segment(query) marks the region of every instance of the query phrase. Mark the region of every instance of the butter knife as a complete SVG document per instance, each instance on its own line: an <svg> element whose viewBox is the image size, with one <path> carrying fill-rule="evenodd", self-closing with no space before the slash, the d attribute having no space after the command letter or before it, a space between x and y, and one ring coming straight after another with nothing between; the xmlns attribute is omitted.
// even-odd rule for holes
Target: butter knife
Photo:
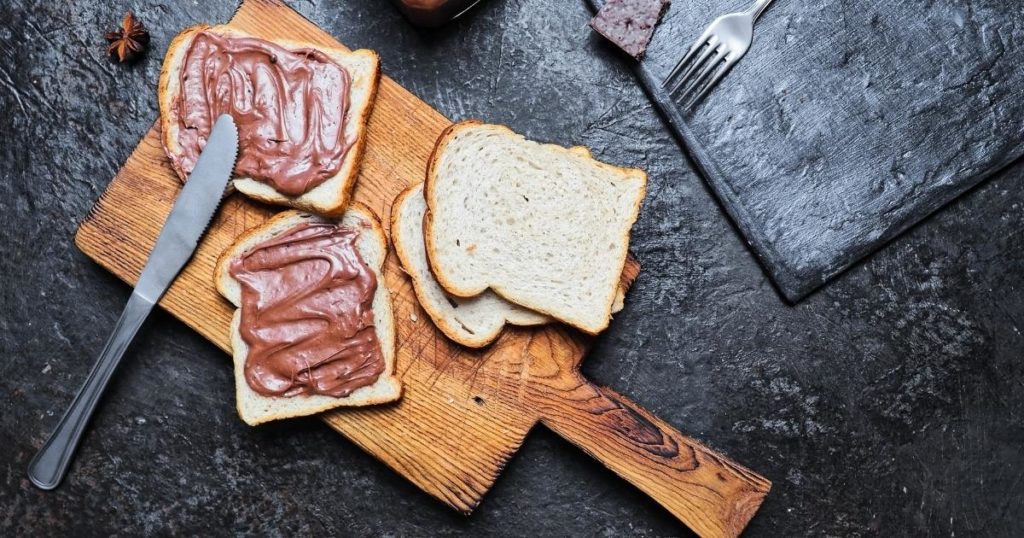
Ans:
<svg viewBox="0 0 1024 538"><path fill-rule="evenodd" d="M29 464L28 475L34 485L44 490L51 490L57 487L66 473L75 450L101 395L129 345L152 309L190 258L219 205L231 176L238 150L238 131L231 116L222 115L217 120L193 170L174 204L123 312L89 376L55 430Z"/></svg>

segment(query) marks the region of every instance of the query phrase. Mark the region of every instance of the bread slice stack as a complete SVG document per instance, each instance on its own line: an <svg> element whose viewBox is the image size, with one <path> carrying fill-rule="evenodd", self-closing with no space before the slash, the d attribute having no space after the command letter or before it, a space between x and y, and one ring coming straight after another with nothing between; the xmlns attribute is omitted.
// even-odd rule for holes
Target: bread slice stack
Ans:
<svg viewBox="0 0 1024 538"><path fill-rule="evenodd" d="M278 214L261 225L242 234L219 258L215 271L215 282L218 292L236 307L231 323L230 336L234 365L237 409L240 416L247 424L256 425L272 420L309 415L344 406L362 406L395 401L401 396L401 384L395 372L395 343L396 331L391 299L382 271L387 252L387 241L379 221L369 209L359 204L354 204L338 219L333 220L297 211L286 211ZM241 286L229 273L231 262L253 247L297 225L311 220L333 222L362 230L355 246L363 260L375 274L378 284L372 303L374 326L386 367L374 384L359 388L342 398L320 395L285 397L264 396L253 390L245 379L244 371L248 348L239 331L241 316Z"/></svg>
<svg viewBox="0 0 1024 538"><path fill-rule="evenodd" d="M522 326L540 325L550 322L549 317L509 302L489 290L472 297L460 297L449 294L439 285L434 277L428 260L423 237L423 223L426 210L426 203L423 197L423 184L417 184L402 192L392 206L391 235L395 250L403 267L412 280L418 301L439 328L448 338L468 347L482 347L492 342L498 335L506 323Z"/></svg>
<svg viewBox="0 0 1024 538"><path fill-rule="evenodd" d="M470 348L484 346L496 337L504 324L532 325L556 319L593 335L605 329L622 299L619 283L628 252L630 232L646 190L646 174L640 170L612 166L593 159L586 148L567 148L530 141L505 127L469 121L453 125L440 136L429 163L424 185L411 188L398 197L392 211L392 237L402 265L411 276L421 304L446 336Z"/></svg>
<svg viewBox="0 0 1024 538"><path fill-rule="evenodd" d="M287 49L315 49L321 51L344 68L350 74L349 106L344 127L344 137L353 144L345 155L342 166L336 175L299 196L290 196L278 191L271 185L249 178L235 178L232 183L239 192L262 202L290 207L329 216L340 216L345 210L356 180L366 140L365 132L377 91L380 76L379 57L376 52L363 49L351 51L290 40L277 39L269 41ZM170 44L161 71L158 93L164 149L169 156L182 153L182 149L178 144L180 123L175 102L181 92L180 75L193 39L199 33L205 31L228 37L255 37L225 25L212 26L201 24L189 28L178 34ZM182 180L186 179L184 171L175 169Z"/></svg>

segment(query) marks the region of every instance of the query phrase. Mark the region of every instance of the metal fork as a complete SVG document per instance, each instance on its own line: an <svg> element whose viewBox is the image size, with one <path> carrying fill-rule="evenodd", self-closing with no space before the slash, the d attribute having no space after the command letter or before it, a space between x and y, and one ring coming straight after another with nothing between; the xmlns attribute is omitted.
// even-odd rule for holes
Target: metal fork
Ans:
<svg viewBox="0 0 1024 538"><path fill-rule="evenodd" d="M667 88L669 95L681 102L684 110L696 104L708 93L748 50L752 41L754 23L773 0L758 0L746 11L728 14L716 19L695 42L666 78L662 85Z"/></svg>

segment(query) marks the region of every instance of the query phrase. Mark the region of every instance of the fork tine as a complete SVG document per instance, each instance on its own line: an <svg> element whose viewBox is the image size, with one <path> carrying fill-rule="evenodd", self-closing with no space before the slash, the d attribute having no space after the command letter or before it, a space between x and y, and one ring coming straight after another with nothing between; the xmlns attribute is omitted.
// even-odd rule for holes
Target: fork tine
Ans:
<svg viewBox="0 0 1024 538"><path fill-rule="evenodd" d="M696 53L704 47L714 36L709 27L694 43L683 57L677 63L662 84L663 87L669 84L670 81L681 71L688 61L692 59Z"/></svg>
<svg viewBox="0 0 1024 538"><path fill-rule="evenodd" d="M732 67L733 63L728 60L726 60L715 74L686 104L684 108L692 107L702 100L710 91L724 76Z"/></svg>
<svg viewBox="0 0 1024 538"><path fill-rule="evenodd" d="M723 45L714 56L705 63L700 72L693 75L680 94L682 96L689 96L694 92L701 88L702 84L715 72L719 65L728 54L729 52ZM684 101L688 101L690 97L685 97Z"/></svg>
<svg viewBox="0 0 1024 538"><path fill-rule="evenodd" d="M722 46L717 37L712 36L712 41L710 41L697 58L693 60L683 73L676 81L669 92L671 94L679 91L679 88L686 86L692 78L694 74L700 72L708 59L717 50Z"/></svg>
<svg viewBox="0 0 1024 538"><path fill-rule="evenodd" d="M667 86L673 79L693 57L706 43L702 41L695 42L684 56L679 61L673 68L669 74L664 80L662 84L663 87Z"/></svg>

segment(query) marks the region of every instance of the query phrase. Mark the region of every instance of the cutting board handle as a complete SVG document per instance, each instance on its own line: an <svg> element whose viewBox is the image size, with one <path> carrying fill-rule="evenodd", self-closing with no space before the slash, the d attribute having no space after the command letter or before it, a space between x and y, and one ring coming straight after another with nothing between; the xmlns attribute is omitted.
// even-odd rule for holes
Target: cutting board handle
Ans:
<svg viewBox="0 0 1024 538"><path fill-rule="evenodd" d="M702 537L738 536L757 510L772 485L769 481L683 434L610 388L596 386L575 371L573 384L558 383L563 390L551 391L539 402L544 424L653 498Z"/></svg>

